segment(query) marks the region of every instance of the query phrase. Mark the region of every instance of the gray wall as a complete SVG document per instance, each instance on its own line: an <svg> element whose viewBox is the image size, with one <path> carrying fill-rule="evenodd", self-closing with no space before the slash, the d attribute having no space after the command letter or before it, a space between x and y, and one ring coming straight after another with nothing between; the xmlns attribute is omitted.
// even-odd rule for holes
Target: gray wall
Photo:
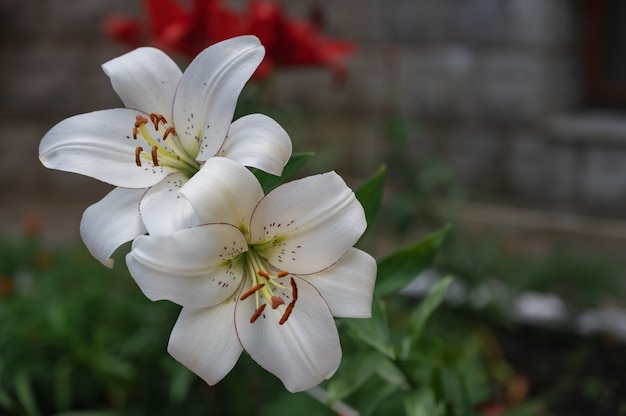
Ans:
<svg viewBox="0 0 626 416"><path fill-rule="evenodd" d="M350 60L347 82L340 88L333 84L330 72L317 69L279 72L262 99L286 110L286 126L293 133L296 150L321 149L321 168L335 168L349 177L365 177L383 161L380 157L386 141L380 122L392 112L398 112L420 124L411 151L416 154L433 153L447 159L474 196L541 208L626 217L626 121L582 106L579 63L581 22L578 2L561 0L293 0L285 2L290 16L304 17L312 4L318 4L326 14L326 34L355 42L359 50ZM69 115L120 105L99 65L126 50L102 36L101 21L112 12L140 16L140 0L3 0L0 4L0 65L0 201L3 223L32 211L40 213L51 204L81 207L78 212L110 188L90 179L43 169L37 159L38 142L47 129ZM239 7L247 2L239 0L229 3Z"/></svg>

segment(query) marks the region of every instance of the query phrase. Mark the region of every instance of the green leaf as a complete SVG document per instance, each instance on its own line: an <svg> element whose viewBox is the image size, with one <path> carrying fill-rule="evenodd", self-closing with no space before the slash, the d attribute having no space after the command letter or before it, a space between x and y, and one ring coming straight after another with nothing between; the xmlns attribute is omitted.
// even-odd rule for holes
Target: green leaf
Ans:
<svg viewBox="0 0 626 416"><path fill-rule="evenodd" d="M30 378L26 372L22 371L17 374L14 381L15 385L15 390L19 403L23 407L25 414L31 416L40 414L33 391Z"/></svg>
<svg viewBox="0 0 626 416"><path fill-rule="evenodd" d="M342 360L338 373L333 377L329 383L327 391L327 399L329 406L343 399L361 387L366 380L379 369L383 362L388 361L385 357L377 352L368 352L366 353L359 353L345 356Z"/></svg>
<svg viewBox="0 0 626 416"><path fill-rule="evenodd" d="M372 303L372 317L368 319L361 319L345 318L341 321L346 324L357 339L374 348L390 359L395 359L395 354L390 341L390 334L385 306L382 300L375 297Z"/></svg>
<svg viewBox="0 0 626 416"><path fill-rule="evenodd" d="M402 356L407 358L409 353L421 335L426 324L429 318L443 301L448 288L453 281L452 277L447 276L436 283L429 291L426 297L422 299L419 305L409 317L409 321L406 342L405 342Z"/></svg>
<svg viewBox="0 0 626 416"><path fill-rule="evenodd" d="M444 415L444 407L443 403L437 403L434 393L431 390L424 389L417 391L413 391L405 395L404 405L405 403L405 414L408 416L437 416Z"/></svg>
<svg viewBox="0 0 626 416"><path fill-rule="evenodd" d="M364 208L368 226L367 230L369 230L378 216L382 202L384 186L384 182L386 170L386 166L382 165L376 172L376 173L361 185L355 192L357 198Z"/></svg>
<svg viewBox="0 0 626 416"><path fill-rule="evenodd" d="M294 176L297 170L309 159L314 156L314 152L293 153L283 170L282 176L276 176L254 168L250 169L255 175L261 184L264 192L266 194L279 185Z"/></svg>
<svg viewBox="0 0 626 416"><path fill-rule="evenodd" d="M188 396L193 382L196 376L184 366L177 366L173 371L170 382L170 390L169 392L171 400L176 403L182 403Z"/></svg>
<svg viewBox="0 0 626 416"><path fill-rule="evenodd" d="M391 294L401 289L418 276L424 270L432 265L436 255L442 244L447 233L452 226L448 224L435 232L430 234L421 240L392 254L378 262L378 269L375 293L379 296L383 296Z"/></svg>

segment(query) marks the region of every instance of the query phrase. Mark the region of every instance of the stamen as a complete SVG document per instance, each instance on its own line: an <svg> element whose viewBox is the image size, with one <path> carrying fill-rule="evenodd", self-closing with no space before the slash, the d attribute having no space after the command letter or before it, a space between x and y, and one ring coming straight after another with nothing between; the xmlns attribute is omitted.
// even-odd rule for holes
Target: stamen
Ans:
<svg viewBox="0 0 626 416"><path fill-rule="evenodd" d="M272 309L275 309L280 305L284 304L284 300L281 298L275 295L274 294L271 298L272 304Z"/></svg>
<svg viewBox="0 0 626 416"><path fill-rule="evenodd" d="M159 166L158 157L158 146L152 146L152 150L151 155L152 155L152 159L154 166Z"/></svg>
<svg viewBox="0 0 626 416"><path fill-rule="evenodd" d="M251 288L246 292L242 295L241 295L239 299L242 300L244 300L253 294L260 289L266 285L263 283L256 285Z"/></svg>
<svg viewBox="0 0 626 416"><path fill-rule="evenodd" d="M284 313L279 322L279 325L283 325L287 320L292 312L293 309L295 305L295 301L293 301L289 303L289 304L286 308Z"/></svg>
<svg viewBox="0 0 626 416"><path fill-rule="evenodd" d="M297 287L295 281L292 276L291 280L292 292L292 302L296 303L294 302L297 300L298 296L298 292Z"/></svg>
<svg viewBox="0 0 626 416"><path fill-rule="evenodd" d="M137 140L137 136L139 133L139 131L137 127L133 127L132 135L134 140Z"/></svg>
<svg viewBox="0 0 626 416"><path fill-rule="evenodd" d="M163 135L163 140L165 141L170 133L173 135L177 134L176 133L175 129L173 126L169 126L166 130Z"/></svg>
<svg viewBox="0 0 626 416"><path fill-rule="evenodd" d="M140 167L142 166L140 158L140 154L143 150L144 149L140 146L138 146L135 151L135 161L137 166Z"/></svg>
<svg viewBox="0 0 626 416"><path fill-rule="evenodd" d="M270 277L268 273L263 270L260 270L256 273L260 276L266 278L264 279L269 279Z"/></svg>
<svg viewBox="0 0 626 416"><path fill-rule="evenodd" d="M135 126L137 128L144 124L145 124L149 121L146 118L140 115L136 115L136 119Z"/></svg>
<svg viewBox="0 0 626 416"><path fill-rule="evenodd" d="M251 324L255 322L261 314L266 306L266 304L264 303L257 309L256 309L252 316L251 315L250 322Z"/></svg>
<svg viewBox="0 0 626 416"><path fill-rule="evenodd" d="M280 278L284 277L290 274L289 273L289 272L284 271L280 271L279 273L278 271L277 277Z"/></svg>

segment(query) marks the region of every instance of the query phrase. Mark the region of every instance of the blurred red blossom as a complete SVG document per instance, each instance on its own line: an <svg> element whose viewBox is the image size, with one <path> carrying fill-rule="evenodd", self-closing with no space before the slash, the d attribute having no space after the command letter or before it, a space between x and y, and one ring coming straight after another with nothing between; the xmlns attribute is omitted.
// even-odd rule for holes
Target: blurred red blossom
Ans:
<svg viewBox="0 0 626 416"><path fill-rule="evenodd" d="M263 78L270 74L275 67L324 66L330 68L339 80L343 79L345 72L344 58L353 52L354 45L348 42L327 39L320 34L321 13L318 9L310 22L289 19L279 5L268 1L251 0L247 9L240 11L226 8L219 0L194 0L187 10L175 0L143 0L147 16L147 21L139 20L117 15L108 16L104 26L106 34L132 48L144 45L150 45L191 58L213 43L244 34L251 34L257 36L266 49L266 57L255 73L255 79Z"/></svg>

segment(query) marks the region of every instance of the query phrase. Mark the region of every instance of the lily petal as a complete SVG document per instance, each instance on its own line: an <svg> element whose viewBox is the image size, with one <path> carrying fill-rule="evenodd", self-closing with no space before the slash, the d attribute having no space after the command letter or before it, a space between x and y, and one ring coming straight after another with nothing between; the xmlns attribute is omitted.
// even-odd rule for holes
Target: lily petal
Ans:
<svg viewBox="0 0 626 416"><path fill-rule="evenodd" d="M174 101L173 114L176 130L188 154L198 154L197 159L202 161L214 156L221 147L225 139L234 114L236 103L241 90L264 57L264 48L255 36L240 36L217 43L207 48L196 57L185 71L178 86Z"/></svg>
<svg viewBox="0 0 626 416"><path fill-rule="evenodd" d="M244 348L258 364L278 377L289 391L294 392L307 390L333 375L338 367L341 359L341 350L337 329L328 306L313 286L295 276L299 294L294 307L286 322L281 326L279 322L284 313L286 306L282 305L275 309L266 306L263 314L253 323L249 322L256 305L252 300L238 301L235 312L235 318L237 333Z"/></svg>
<svg viewBox="0 0 626 416"><path fill-rule="evenodd" d="M255 167L273 175L280 176L291 155L292 145L289 135L276 121L269 117L261 114L252 114L240 118L233 122L231 126L223 146L218 153L218 155L234 160L245 166Z"/></svg>
<svg viewBox="0 0 626 416"><path fill-rule="evenodd" d="M372 299L377 267L375 259L368 254L356 248L352 248L337 263L321 272L310 275L300 276L310 283L319 291L331 310L333 316L349 318L369 318L371 314Z"/></svg>
<svg viewBox="0 0 626 416"><path fill-rule="evenodd" d="M156 185L150 188L142 199L139 208L142 219L150 235L154 236L159 235L166 235L201 223L193 211L191 204L181 195L179 191L183 184L187 182L187 178L181 174L176 173L169 176Z"/></svg>
<svg viewBox="0 0 626 416"><path fill-rule="evenodd" d="M352 191L335 172L311 176L284 184L276 188L260 201L252 216L250 231L252 244L262 243L263 254L274 267L295 274L309 274L321 271L335 263L355 244L366 228L366 223L364 210Z"/></svg>
<svg viewBox="0 0 626 416"><path fill-rule="evenodd" d="M243 230L248 230L253 209L263 196L263 191L258 181L250 171L235 161L219 157L215 157L207 160L201 169L182 187L180 191L193 207L196 214L201 222L217 222L231 224Z"/></svg>
<svg viewBox="0 0 626 416"><path fill-rule="evenodd" d="M102 199L85 210L80 225L80 234L86 246L92 255L103 264L112 267L114 262L110 257L120 245L135 238L140 235L145 234L146 230L139 214L139 202L145 193L145 189L137 189L115 188Z"/></svg>
<svg viewBox="0 0 626 416"><path fill-rule="evenodd" d="M150 145L140 138L135 140L131 137L137 111L129 109L110 109L83 114L71 117L60 122L47 132L39 144L39 157L43 165L48 168L81 174L118 186L128 188L144 188L156 184L174 170L161 166L154 167L150 160ZM144 149L142 167L136 164L136 152L139 145Z"/></svg>
<svg viewBox="0 0 626 416"><path fill-rule="evenodd" d="M232 370L243 350L235 331L234 319L235 301L231 300L210 308L195 309L184 307L181 312L170 336L168 347L169 354L192 371L198 375L210 385L216 384Z"/></svg>
<svg viewBox="0 0 626 416"><path fill-rule="evenodd" d="M146 296L152 300L166 299L183 306L196 308L211 307L228 299L238 287L243 276L243 262L238 259L231 260L248 249L245 238L237 228L227 224L211 224L184 229L167 236L141 236L134 240L131 252L127 254L126 261L130 273Z"/></svg>
<svg viewBox="0 0 626 416"><path fill-rule="evenodd" d="M182 71L175 62L159 49L148 47L142 47L111 60L102 65L104 72L109 76L114 89L127 108L136 109L148 114L156 112L166 117L171 122L172 105L177 85L182 75Z"/></svg>

